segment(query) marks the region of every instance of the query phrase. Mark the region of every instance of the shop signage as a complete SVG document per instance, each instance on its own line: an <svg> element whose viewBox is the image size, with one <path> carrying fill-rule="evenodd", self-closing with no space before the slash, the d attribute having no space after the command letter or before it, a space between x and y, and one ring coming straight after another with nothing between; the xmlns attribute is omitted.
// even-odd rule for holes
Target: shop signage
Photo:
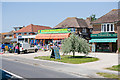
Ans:
<svg viewBox="0 0 120 80"><path fill-rule="evenodd" d="M75 32L75 29L73 28L66 28L64 29L50 29L42 30L38 30L38 34L43 34L56 33L68 33Z"/></svg>
<svg viewBox="0 0 120 80"><path fill-rule="evenodd" d="M92 44L92 52L95 52L95 44Z"/></svg>
<svg viewBox="0 0 120 80"><path fill-rule="evenodd" d="M18 36L18 38L22 38L22 36Z"/></svg>
<svg viewBox="0 0 120 80"><path fill-rule="evenodd" d="M105 33L93 34L91 34L91 38L99 38L112 37L117 38L117 33L111 34L107 32Z"/></svg>
<svg viewBox="0 0 120 80"><path fill-rule="evenodd" d="M60 57L59 48L57 47L52 48L54 49L55 59L62 59Z"/></svg>

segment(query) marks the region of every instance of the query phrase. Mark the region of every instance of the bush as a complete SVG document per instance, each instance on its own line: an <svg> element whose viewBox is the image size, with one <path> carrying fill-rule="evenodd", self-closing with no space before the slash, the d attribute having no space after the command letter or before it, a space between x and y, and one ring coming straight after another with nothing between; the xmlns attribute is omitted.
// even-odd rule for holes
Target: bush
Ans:
<svg viewBox="0 0 120 80"><path fill-rule="evenodd" d="M72 52L73 54L73 56L75 56L75 52L82 53L86 54L87 55L90 50L90 44L86 42L88 41L78 36L73 33L74 34L69 35L71 36L67 38L63 40L62 39L62 44L61 49L63 53L68 53Z"/></svg>

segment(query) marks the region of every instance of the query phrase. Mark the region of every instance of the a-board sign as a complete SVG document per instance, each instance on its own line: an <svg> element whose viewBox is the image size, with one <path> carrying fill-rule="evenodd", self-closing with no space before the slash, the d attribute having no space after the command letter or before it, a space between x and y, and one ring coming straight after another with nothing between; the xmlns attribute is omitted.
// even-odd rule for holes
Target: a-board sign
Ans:
<svg viewBox="0 0 120 80"><path fill-rule="evenodd" d="M52 48L54 49L55 59L62 59L60 57L59 48L57 47Z"/></svg>

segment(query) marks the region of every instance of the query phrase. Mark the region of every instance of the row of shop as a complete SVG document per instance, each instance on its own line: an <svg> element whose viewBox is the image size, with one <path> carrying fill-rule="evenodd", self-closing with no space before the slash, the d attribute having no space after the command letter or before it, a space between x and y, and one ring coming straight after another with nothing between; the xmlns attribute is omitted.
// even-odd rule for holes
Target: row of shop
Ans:
<svg viewBox="0 0 120 80"><path fill-rule="evenodd" d="M38 34L36 35L22 36L20 35L16 37L18 38L11 40L11 41L15 43L22 42L26 42L32 45L37 45L38 47L38 49L43 50L44 49L48 49L48 45L53 45L51 44L56 43L60 48L61 44L61 40L62 40L69 37L72 32L74 32L73 28L72 31L70 28L66 28L64 29L50 29L42 30L38 30Z"/></svg>
<svg viewBox="0 0 120 80"><path fill-rule="evenodd" d="M91 38L93 39L89 40L89 43L93 44L92 45L92 50L91 48L92 52L112 52L116 53L117 49L117 39L118 41L117 37L117 33L111 33L106 32L102 33L96 34L91 34Z"/></svg>
<svg viewBox="0 0 120 80"><path fill-rule="evenodd" d="M39 47L39 49L43 49L44 47L46 49L48 45L49 45L56 42L59 47L61 46L61 40L62 40L69 37L72 32L73 32L75 31L70 31L70 30L66 28L67 29L55 29L43 30L39 30L37 35L25 36L18 36L17 39L18 41L16 42L26 42L30 44L38 45ZM89 40L89 42L92 46L91 51L94 52L116 52L117 50L117 33L110 33L104 32L106 33L92 34L91 33L91 38L93 39Z"/></svg>
<svg viewBox="0 0 120 80"><path fill-rule="evenodd" d="M16 40L13 40L14 43L14 41L18 42L22 42L23 41L33 45L38 45L40 49L43 49L49 47L47 46L56 42L60 47L61 43L61 39L62 40L69 37L71 33L74 33L87 40L91 45L91 51L94 52L120 52L120 40L119 31L118 27L120 27L118 22L120 22L118 19L118 13L119 9L114 9L112 10L106 14L94 21L91 21L91 18L88 18L85 20L74 17L70 17L66 19L54 27L55 28L45 27L43 31L43 26L34 25L32 24L17 31L15 32L18 34ZM29 29L30 27L31 31L25 31ZM24 35L20 34L23 33ZM114 15L114 19L113 17ZM32 30L33 29L35 30Z"/></svg>

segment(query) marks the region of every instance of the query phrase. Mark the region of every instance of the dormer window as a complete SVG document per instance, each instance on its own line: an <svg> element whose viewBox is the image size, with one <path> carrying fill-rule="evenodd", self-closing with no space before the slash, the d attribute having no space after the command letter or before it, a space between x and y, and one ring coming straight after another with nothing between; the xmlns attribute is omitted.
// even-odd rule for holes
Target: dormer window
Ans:
<svg viewBox="0 0 120 80"><path fill-rule="evenodd" d="M106 24L102 24L101 27L101 32L114 32L114 24L112 23L108 23Z"/></svg>

